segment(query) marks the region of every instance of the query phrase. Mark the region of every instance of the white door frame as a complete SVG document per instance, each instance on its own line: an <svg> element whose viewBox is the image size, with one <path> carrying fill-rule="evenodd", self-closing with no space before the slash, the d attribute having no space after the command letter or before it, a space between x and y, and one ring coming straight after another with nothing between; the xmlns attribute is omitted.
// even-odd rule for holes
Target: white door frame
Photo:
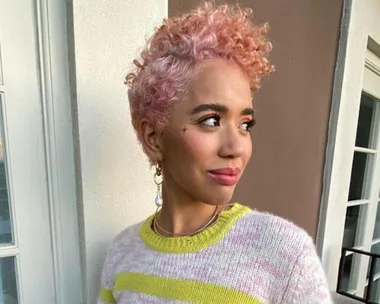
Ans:
<svg viewBox="0 0 380 304"><path fill-rule="evenodd" d="M361 91L363 86L362 82L366 58L367 47L371 49L376 55L380 57L380 0L354 0L345 2L344 13L342 21L341 41L338 53L337 66L335 74L333 98L326 155L326 159L320 217L317 240L317 247L321 255L323 265L327 275L330 289L335 290L338 276L338 269L344 231L346 209L354 150L357 124L359 113Z"/></svg>
<svg viewBox="0 0 380 304"><path fill-rule="evenodd" d="M40 62L42 97L46 151L49 196L55 278L56 304L82 303L82 289L78 217L75 164L73 138L72 97L70 86L69 51L68 46L69 37L68 29L69 5L68 1L56 0L34 0L36 7L39 58Z"/></svg>

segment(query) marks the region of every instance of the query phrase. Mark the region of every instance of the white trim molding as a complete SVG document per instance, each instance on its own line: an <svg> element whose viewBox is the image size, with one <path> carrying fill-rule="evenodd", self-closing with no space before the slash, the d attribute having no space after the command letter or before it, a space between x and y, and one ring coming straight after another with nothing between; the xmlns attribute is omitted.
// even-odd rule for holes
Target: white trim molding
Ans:
<svg viewBox="0 0 380 304"><path fill-rule="evenodd" d="M370 66L371 59L367 55L367 49L371 49L379 57L380 53L373 49L374 44L376 49L380 44L380 2L376 0L353 0L351 1L344 1L345 5L342 23L341 37L336 68L327 148L320 218L317 240L317 247L321 255L322 263L326 272L330 288L335 291L337 282L339 262L343 238L352 165L355 148L356 131L359 114L361 94L363 86L363 76L366 63ZM373 65L374 70L378 68Z"/></svg>
<svg viewBox="0 0 380 304"><path fill-rule="evenodd" d="M1 40L0 42L0 85L3 85L4 84L3 77L2 65L1 50Z"/></svg>
<svg viewBox="0 0 380 304"><path fill-rule="evenodd" d="M77 209L72 122L71 100L69 74L67 18L67 2L58 0L36 0L36 12L41 91L44 126L47 179L49 193L50 219L52 236L56 297L56 304L82 303L81 269Z"/></svg>
<svg viewBox="0 0 380 304"><path fill-rule="evenodd" d="M380 67L379 59L372 51L368 51L367 53L366 62L366 66L372 71L379 76L380 76L380 70L379 65ZM380 16L379 17L380 19Z"/></svg>

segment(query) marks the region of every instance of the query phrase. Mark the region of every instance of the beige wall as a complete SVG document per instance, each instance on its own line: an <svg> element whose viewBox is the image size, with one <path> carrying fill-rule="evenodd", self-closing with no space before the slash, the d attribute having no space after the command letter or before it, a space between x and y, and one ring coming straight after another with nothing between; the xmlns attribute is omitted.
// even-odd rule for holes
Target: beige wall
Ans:
<svg viewBox="0 0 380 304"><path fill-rule="evenodd" d="M307 230L312 236L316 236L322 187L322 181L333 81L341 18L342 0L330 0L310 1L300 0L278 1L240 0L242 6L251 6L254 10L254 15L257 22L270 22L270 36L274 46L271 59L276 66L276 73L265 80L262 90L257 94L258 124L254 132L254 154L245 174L235 193L235 199L258 209L268 211L290 219ZM177 15L195 6L198 0L169 0L169 16Z"/></svg>
<svg viewBox="0 0 380 304"><path fill-rule="evenodd" d="M146 0L142 1L134 0L93 1L73 0L74 46L79 145L76 150L81 153L76 165L80 168L78 180L81 185L80 202L83 273L85 303L95 303L100 284L100 273L108 245L117 233L124 228L143 219L154 210L154 202L155 188L153 182L153 176L137 142L129 118L129 110L126 96L127 90L123 82L132 60L137 54L136 50L144 44L144 37L148 36L167 14L167 0Z"/></svg>

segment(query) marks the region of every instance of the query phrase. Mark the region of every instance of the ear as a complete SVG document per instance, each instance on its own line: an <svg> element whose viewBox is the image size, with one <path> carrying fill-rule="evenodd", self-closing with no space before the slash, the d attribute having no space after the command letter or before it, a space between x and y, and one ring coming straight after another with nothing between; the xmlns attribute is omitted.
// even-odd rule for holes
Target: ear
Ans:
<svg viewBox="0 0 380 304"><path fill-rule="evenodd" d="M162 160L163 156L162 149L162 145L161 134L157 132L157 130L154 124L149 120L143 117L139 124L139 131L141 135L142 145L143 143L144 150L151 161L155 162L158 160Z"/></svg>

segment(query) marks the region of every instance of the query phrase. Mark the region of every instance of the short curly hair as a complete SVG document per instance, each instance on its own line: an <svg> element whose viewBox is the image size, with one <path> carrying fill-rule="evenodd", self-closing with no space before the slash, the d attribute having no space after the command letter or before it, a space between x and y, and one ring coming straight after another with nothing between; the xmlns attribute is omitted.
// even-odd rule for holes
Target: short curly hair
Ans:
<svg viewBox="0 0 380 304"><path fill-rule="evenodd" d="M240 8L239 6L226 4L218 6L213 2L205 2L196 9L187 14L166 19L149 40L139 59L134 60L135 70L127 75L125 83L129 86L128 95L130 106L132 123L141 142L141 135L138 130L138 123L144 117L155 123L160 131L168 123L171 107L185 96L189 80L196 71L198 63L206 60L221 59L232 61L238 64L250 80L250 87L252 92L259 89L262 77L275 70L268 60L268 55L272 47L266 36L268 29L268 25L257 26L252 23L252 10L248 8Z"/></svg>

